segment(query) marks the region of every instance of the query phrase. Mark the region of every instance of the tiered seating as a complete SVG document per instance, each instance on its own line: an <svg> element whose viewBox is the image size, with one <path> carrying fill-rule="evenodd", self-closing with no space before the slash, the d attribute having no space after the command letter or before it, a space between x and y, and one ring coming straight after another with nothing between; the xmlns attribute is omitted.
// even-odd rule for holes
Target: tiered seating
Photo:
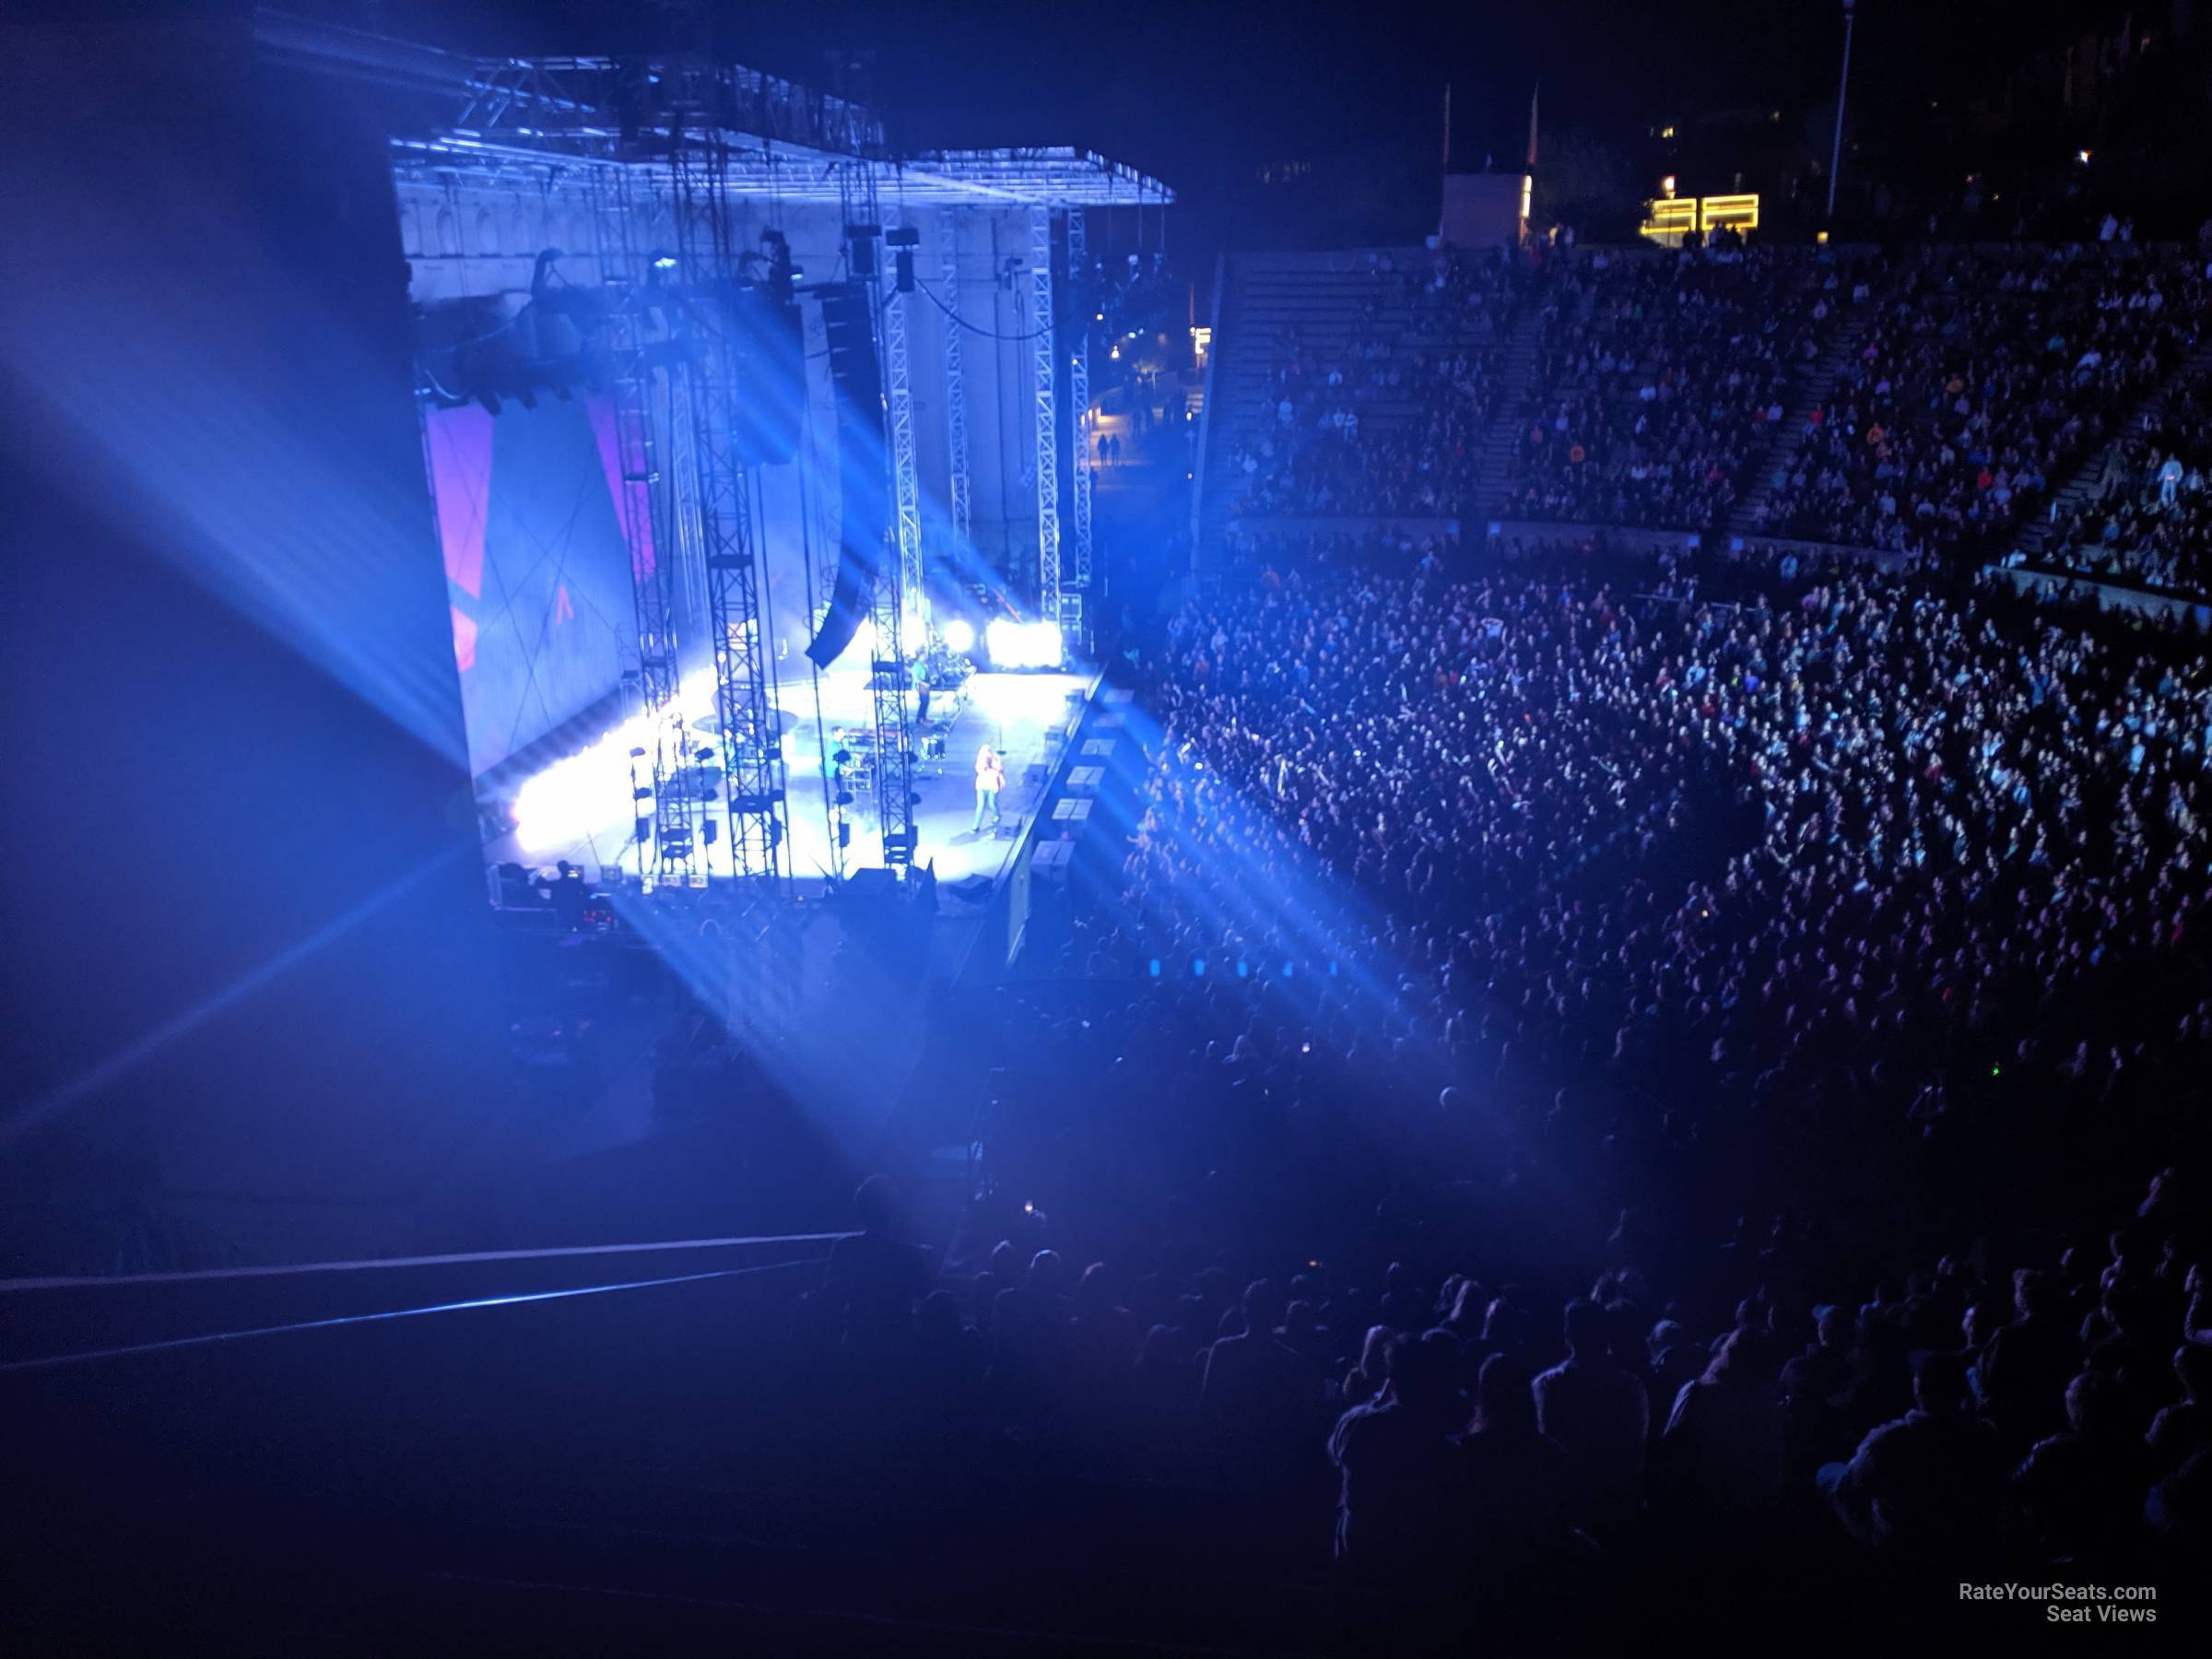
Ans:
<svg viewBox="0 0 2212 1659"><path fill-rule="evenodd" d="M2120 417L2178 363L2194 332L2204 284L2191 259L2148 253L2119 259L2104 247L2063 249L1928 250L1913 256L1886 290L1858 360L1836 385L1764 512L1765 531L1957 560L2001 555L2019 512L2109 436Z"/></svg>
<svg viewBox="0 0 2212 1659"><path fill-rule="evenodd" d="M1724 522L1747 466L1772 440L1790 400L1790 377L1815 360L1861 285L1855 270L1807 255L1755 250L1728 255L1596 255L1561 271L1547 292L1537 373L1507 480L1506 516L1710 531Z"/></svg>
<svg viewBox="0 0 2212 1659"><path fill-rule="evenodd" d="M2212 371L2197 371L2166 394L2155 427L2124 432L2109 452L2088 503L2069 512L2033 561L2035 566L2204 598L2212 595L2212 495L2207 495L2206 476L2212 465Z"/></svg>
<svg viewBox="0 0 2212 1659"><path fill-rule="evenodd" d="M1208 485L1233 518L1451 516L1463 511L1496 394L1499 353L1525 276L1499 256L1377 253L1346 269L1256 261L1241 276L1239 363L1224 372L1226 388L1253 406L1221 411Z"/></svg>

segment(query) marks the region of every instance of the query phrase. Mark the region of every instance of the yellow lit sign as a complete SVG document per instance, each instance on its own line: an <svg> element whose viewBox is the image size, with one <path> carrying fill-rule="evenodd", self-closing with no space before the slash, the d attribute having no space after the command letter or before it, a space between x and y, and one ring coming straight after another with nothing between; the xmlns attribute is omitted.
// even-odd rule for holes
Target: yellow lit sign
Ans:
<svg viewBox="0 0 2212 1659"><path fill-rule="evenodd" d="M1758 228L1759 198L1756 193L1700 197L1668 197L1652 201L1648 206L1648 217L1639 230L1646 238L1678 247L1684 234L1694 231L1700 234L1723 227L1744 232Z"/></svg>
<svg viewBox="0 0 2212 1659"><path fill-rule="evenodd" d="M1700 204L1701 228L1708 229L1724 227L1743 230L1758 228L1759 198L1755 193L1702 197Z"/></svg>

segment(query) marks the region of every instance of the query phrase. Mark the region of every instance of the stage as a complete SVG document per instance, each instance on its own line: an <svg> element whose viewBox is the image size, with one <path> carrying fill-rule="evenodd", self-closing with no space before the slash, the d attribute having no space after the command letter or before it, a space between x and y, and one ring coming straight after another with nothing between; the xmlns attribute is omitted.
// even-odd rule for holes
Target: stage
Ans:
<svg viewBox="0 0 2212 1659"><path fill-rule="evenodd" d="M1088 674L982 672L971 676L958 693L934 695L927 725L915 722L913 775L918 867L932 868L941 884L958 884L975 877L994 883L1002 877L1096 677ZM599 881L618 868L636 876L641 865L630 813L632 749L646 735L634 719L533 777L500 808L513 827L487 844L487 863L542 867L565 859ZM850 841L838 857L826 803L825 758L872 731L873 700L865 670L856 666L820 675L818 692L811 678L779 683L774 702L785 720L787 872L800 882L819 882L883 865L870 792L864 786L846 813ZM1006 833L974 830L973 765L979 746L988 743L1005 758L1006 785L998 801ZM709 877L728 877L727 843L720 841L707 851ZM712 708L712 686L686 689L686 703L703 714Z"/></svg>

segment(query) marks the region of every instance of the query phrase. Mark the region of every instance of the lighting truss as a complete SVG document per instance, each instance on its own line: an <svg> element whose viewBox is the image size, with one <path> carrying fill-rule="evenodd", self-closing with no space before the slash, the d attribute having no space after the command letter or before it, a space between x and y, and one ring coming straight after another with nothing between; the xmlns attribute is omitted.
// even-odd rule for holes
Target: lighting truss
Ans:
<svg viewBox="0 0 2212 1659"><path fill-rule="evenodd" d="M969 445L962 353L962 327L951 315L943 320L945 401L949 469L948 507L958 557L965 558L972 547ZM939 216L942 253L942 281L946 305L957 315L959 307L958 213L947 208Z"/></svg>
<svg viewBox="0 0 2212 1659"><path fill-rule="evenodd" d="M1053 302L1052 211L1047 205L1031 207L1029 217L1030 328L1032 348L1035 455L1040 582L1038 617L1057 623L1061 615L1062 581L1058 476L1059 465L1056 408L1057 345Z"/></svg>
<svg viewBox="0 0 2212 1659"><path fill-rule="evenodd" d="M912 865L915 846L912 780L912 733L907 696L908 655L904 646L900 571L879 556L871 597L873 641L869 668L876 748L874 777L884 866L897 871ZM863 162L838 169L842 184L841 222L845 227L880 225L875 170ZM847 269L859 268L847 236ZM886 261L877 259L875 283L879 288ZM879 331L874 330L879 353L884 348ZM869 527L874 534L882 535L883 525Z"/></svg>
<svg viewBox="0 0 2212 1659"><path fill-rule="evenodd" d="M925 627L922 524L916 461L914 415L911 379L907 298L894 284L882 306L883 335L900 585L903 614L918 631ZM901 228L908 222L902 206L896 216ZM886 257L895 257L887 247Z"/></svg>
<svg viewBox="0 0 2212 1659"><path fill-rule="evenodd" d="M688 382L693 429L692 450L701 605L715 685L716 742L731 872L772 889L782 874L785 787L780 726L772 714L768 618L760 603L762 540L755 535L757 469L747 466L735 447L739 401L747 389L738 384L736 343L731 337L739 315L699 296L728 293L741 274L726 194L719 186L727 151L712 130L692 144L679 142L673 158L678 269L688 286L693 347L676 379Z"/></svg>
<svg viewBox="0 0 2212 1659"><path fill-rule="evenodd" d="M1078 312L1070 368L1069 400L1074 416L1074 466L1072 474L1072 586L1080 592L1089 589L1092 571L1092 449L1093 434L1089 386L1089 353L1092 319L1087 310ZM1072 205L1065 212L1067 262L1074 304L1087 308L1091 293L1084 208Z"/></svg>
<svg viewBox="0 0 2212 1659"><path fill-rule="evenodd" d="M1004 147L888 154L882 121L867 107L746 66L690 57L467 57L399 39L264 8L254 15L255 41L271 59L414 94L452 115L394 139L395 161L430 165L465 180L514 182L518 168L539 184L564 164L633 166L653 188L669 187L667 157L657 137L670 131L722 131L727 149L722 187L739 196L824 205L841 199L838 164L865 159L885 182L895 180L910 209L955 205L1006 208L1041 203L1097 206L1168 206L1174 193L1157 180L1087 150L1067 147Z"/></svg>
<svg viewBox="0 0 2212 1659"><path fill-rule="evenodd" d="M594 196L594 224L599 271L607 303L605 338L613 391L613 426L621 481L621 519L631 571L638 647L637 684L652 778L649 794L633 804L642 830L638 848L640 873L665 885L683 885L704 874L703 849L678 661L676 584L677 518L671 476L665 470L655 407L656 379L649 346L666 331L643 296L644 259L633 238L635 216L628 180L612 172Z"/></svg>

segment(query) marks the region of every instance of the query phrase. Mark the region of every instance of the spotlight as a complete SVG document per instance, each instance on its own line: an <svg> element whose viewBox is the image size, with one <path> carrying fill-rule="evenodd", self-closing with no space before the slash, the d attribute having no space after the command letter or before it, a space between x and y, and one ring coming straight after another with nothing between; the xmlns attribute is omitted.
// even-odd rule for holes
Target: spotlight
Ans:
<svg viewBox="0 0 2212 1659"><path fill-rule="evenodd" d="M986 643L994 669L1058 668L1064 660L1064 639L1059 624L1050 621L1019 623L1005 618L993 619L986 630Z"/></svg>
<svg viewBox="0 0 2212 1659"><path fill-rule="evenodd" d="M651 267L657 271L673 271L678 264L676 257L665 253L656 251L651 257Z"/></svg>
<svg viewBox="0 0 2212 1659"><path fill-rule="evenodd" d="M972 650L975 644L975 633L972 626L966 618L955 618L947 622L943 629L943 641L947 649L955 653L963 654Z"/></svg>

